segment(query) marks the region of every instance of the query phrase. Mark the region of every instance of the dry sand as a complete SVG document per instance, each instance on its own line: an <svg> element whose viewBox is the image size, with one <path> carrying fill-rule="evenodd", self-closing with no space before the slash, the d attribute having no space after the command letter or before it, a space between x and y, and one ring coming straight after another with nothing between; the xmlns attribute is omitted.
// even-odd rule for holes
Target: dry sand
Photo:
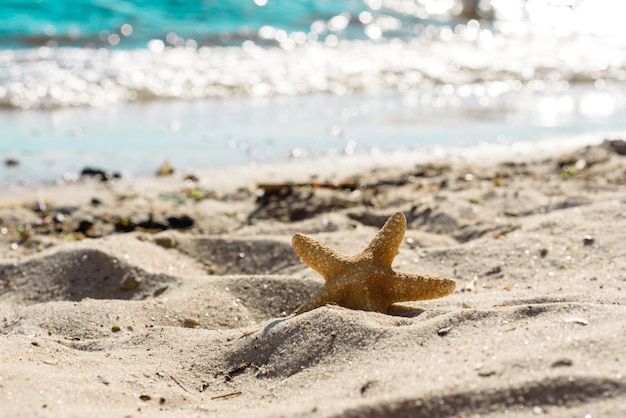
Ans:
<svg viewBox="0 0 626 418"><path fill-rule="evenodd" d="M350 173L328 164L313 179L300 172L299 186L255 188L254 175L234 183L232 173L200 174L200 182L184 182L179 174L167 179L118 181L3 191L0 200L0 416L23 416L181 416L440 417L505 416L626 417L626 144L615 140L557 155L537 153L499 160L456 158L404 164L395 161ZM328 306L294 317L286 317L323 284L321 278L297 259L289 243L294 232L306 233L342 252L353 255L362 249L389 215L398 210L405 212L410 227L394 263L395 270L446 276L457 280L457 291L444 299L408 303L387 315ZM271 177L272 168L259 168L257 183ZM282 182L298 178L283 171Z"/></svg>

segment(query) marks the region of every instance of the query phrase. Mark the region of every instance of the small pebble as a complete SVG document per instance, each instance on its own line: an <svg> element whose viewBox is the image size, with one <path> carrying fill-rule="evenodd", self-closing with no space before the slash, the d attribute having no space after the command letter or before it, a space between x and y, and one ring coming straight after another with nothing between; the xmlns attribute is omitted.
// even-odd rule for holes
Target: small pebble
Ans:
<svg viewBox="0 0 626 418"><path fill-rule="evenodd" d="M585 235L583 238L583 245L585 246L589 246L594 244L595 240L593 236L589 235Z"/></svg>
<svg viewBox="0 0 626 418"><path fill-rule="evenodd" d="M476 282L475 280L471 280L471 281L465 283L465 284L461 290L461 292L470 292L474 290L475 288Z"/></svg>
<svg viewBox="0 0 626 418"><path fill-rule="evenodd" d="M54 223L59 224L61 224L65 222L66 221L66 217L63 213L59 212L55 212L52 219Z"/></svg>
<svg viewBox="0 0 626 418"><path fill-rule="evenodd" d="M583 325L588 325L588 320L587 320L583 318L572 317L570 318L566 318L565 317L564 322L571 323L575 323Z"/></svg>
<svg viewBox="0 0 626 418"><path fill-rule="evenodd" d="M187 215L183 215L177 217L173 216L167 218L168 223L170 228L177 229L184 229L193 227L195 222L193 218Z"/></svg>
<svg viewBox="0 0 626 418"><path fill-rule="evenodd" d="M444 336L448 334L450 332L451 328L449 325L448 327L444 327L439 329L437 332L438 335L440 336Z"/></svg>
<svg viewBox="0 0 626 418"><path fill-rule="evenodd" d="M557 360L551 364L551 367L568 367L573 365L573 361L571 359L567 358L562 358Z"/></svg>
<svg viewBox="0 0 626 418"><path fill-rule="evenodd" d="M172 165L167 161L165 161L157 170L156 174L158 175L156 176L168 176L173 174L175 170L174 169Z"/></svg>
<svg viewBox="0 0 626 418"><path fill-rule="evenodd" d="M84 234L84 235L88 236L93 234L94 230L93 231L94 226L93 222L92 222L88 220L80 220L78 226L75 231L75 232L79 232Z"/></svg>
<svg viewBox="0 0 626 418"><path fill-rule="evenodd" d="M489 377L495 375L496 373L495 371L490 369L485 369L487 370L482 370L478 372L478 375L481 377Z"/></svg>
<svg viewBox="0 0 626 418"><path fill-rule="evenodd" d="M80 176L83 178L87 177L96 179L102 182L105 182L112 179L116 178L121 178L121 174L117 172L112 172L103 169L91 167L84 167L81 171Z"/></svg>
<svg viewBox="0 0 626 418"><path fill-rule="evenodd" d="M132 290L136 289L139 285L141 283L142 279L138 277L136 277L134 273L127 273L122 279L120 282L119 287L122 290L129 291L127 290Z"/></svg>
<svg viewBox="0 0 626 418"><path fill-rule="evenodd" d="M176 247L176 241L173 237L169 236L157 236L159 237L155 237L155 243L160 246L164 248L170 249Z"/></svg>
<svg viewBox="0 0 626 418"><path fill-rule="evenodd" d="M114 332L118 332L121 331L121 327L118 325L113 325L111 329L113 333Z"/></svg>
<svg viewBox="0 0 626 418"><path fill-rule="evenodd" d="M605 140L605 144L616 153L620 155L626 155L626 141L624 140L617 139L613 140Z"/></svg>
<svg viewBox="0 0 626 418"><path fill-rule="evenodd" d="M183 324L186 327L195 327L200 325L199 321L197 319L189 317L188 317L184 319Z"/></svg>
<svg viewBox="0 0 626 418"><path fill-rule="evenodd" d="M495 266L485 272L485 275L489 275L498 274L502 272L502 268L499 266Z"/></svg>
<svg viewBox="0 0 626 418"><path fill-rule="evenodd" d="M5 166L8 167L14 167L19 166L20 162L20 161L14 158L7 158L5 161Z"/></svg>
<svg viewBox="0 0 626 418"><path fill-rule="evenodd" d="M105 385L109 385L110 383L111 382L107 379L99 375L99 376L96 377L98 381Z"/></svg>

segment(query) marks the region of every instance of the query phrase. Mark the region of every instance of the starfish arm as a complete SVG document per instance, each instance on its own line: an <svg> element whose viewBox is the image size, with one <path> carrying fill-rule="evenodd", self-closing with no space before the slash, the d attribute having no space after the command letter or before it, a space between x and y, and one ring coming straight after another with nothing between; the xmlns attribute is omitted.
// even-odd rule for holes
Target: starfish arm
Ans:
<svg viewBox="0 0 626 418"><path fill-rule="evenodd" d="M447 278L427 275L421 275L395 272L395 276L389 279L387 291L390 300L390 304L397 302L434 299L446 296L455 290L455 281Z"/></svg>
<svg viewBox="0 0 626 418"><path fill-rule="evenodd" d="M403 239L407 224L405 215L401 212L396 212L389 218L362 254L371 254L374 264L390 268L401 244Z"/></svg>
<svg viewBox="0 0 626 418"><path fill-rule="evenodd" d="M299 234L295 234L292 240L292 245L295 252L302 261L321 275L326 281L332 276L345 269L346 264L344 263L345 256L325 245L305 235Z"/></svg>
<svg viewBox="0 0 626 418"><path fill-rule="evenodd" d="M293 314L298 315L329 304L338 303L336 296L334 291L329 288L325 286L321 289L314 295L302 305L293 312Z"/></svg>

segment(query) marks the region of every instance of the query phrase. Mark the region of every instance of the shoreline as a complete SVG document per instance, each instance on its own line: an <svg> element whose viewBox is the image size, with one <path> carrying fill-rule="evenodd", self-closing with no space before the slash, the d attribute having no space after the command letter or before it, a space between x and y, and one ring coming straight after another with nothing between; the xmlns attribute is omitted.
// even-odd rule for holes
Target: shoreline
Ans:
<svg viewBox="0 0 626 418"><path fill-rule="evenodd" d="M155 175L162 163L155 164L153 175L133 175L124 170L119 172L109 171L107 167L94 167L109 174L119 173L121 178L102 181L90 176L76 176L76 180L49 179L39 183L15 184L0 186L0 203L17 199L30 195L49 191L53 193L60 192L65 188L76 189L110 185L121 188L134 186L149 190L174 187L180 184L186 176L196 176L199 180L198 186L209 188L221 192L236 188L253 186L254 183L281 182L284 178L284 171L290 172L291 181L300 182L316 178L331 181L331 177L339 178L377 169L406 168L412 165L446 161L451 163L470 162L480 160L479 164L496 164L508 160L531 162L536 158L549 158L572 151L583 146L600 144L603 140L626 138L626 131L615 131L536 140L529 140L500 143L482 142L477 144L454 146L428 146L410 150L405 149L378 151L348 155L333 155L306 157L268 162L251 162L243 164L237 163L212 168L180 170L173 166L174 174L161 176Z"/></svg>
<svg viewBox="0 0 626 418"><path fill-rule="evenodd" d="M166 160L176 168L189 171L214 166L281 163L296 155L296 161L348 154L362 156L376 152L411 154L429 147L461 147L481 143L518 142L553 139L565 143L571 137L601 135L612 132L626 132L626 111L616 97L613 113L602 115L576 113L575 109L566 114L539 111L543 102L554 103L561 97L556 93L527 97L529 93L503 98L478 111L469 99L458 106L430 107L414 103L418 96L395 93L361 94L345 96L323 95L250 99L145 102L100 108L69 108L47 111L32 110L0 112L0 123L4 140L1 147L0 187L27 182L34 184L78 177L82 169L89 167L142 176L152 173ZM600 93L592 86L574 86L564 95L580 105ZM14 159L13 168L6 163Z"/></svg>

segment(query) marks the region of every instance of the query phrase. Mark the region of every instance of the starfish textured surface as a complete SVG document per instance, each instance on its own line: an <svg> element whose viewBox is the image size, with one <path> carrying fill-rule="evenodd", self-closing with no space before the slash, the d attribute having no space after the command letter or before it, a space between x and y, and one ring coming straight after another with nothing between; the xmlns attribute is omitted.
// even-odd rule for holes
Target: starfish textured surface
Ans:
<svg viewBox="0 0 626 418"><path fill-rule="evenodd" d="M366 248L361 253L354 256L345 256L325 245L305 235L297 234L293 237L292 244L296 253L304 263L322 275L326 283L313 297L297 309L294 313L299 314L329 304L336 304L347 308L385 313L392 304L398 302L433 299L445 296L453 292L455 288L455 282L451 279L426 275L395 272L391 266L403 239L407 224L405 216L401 211L392 215Z"/></svg>

